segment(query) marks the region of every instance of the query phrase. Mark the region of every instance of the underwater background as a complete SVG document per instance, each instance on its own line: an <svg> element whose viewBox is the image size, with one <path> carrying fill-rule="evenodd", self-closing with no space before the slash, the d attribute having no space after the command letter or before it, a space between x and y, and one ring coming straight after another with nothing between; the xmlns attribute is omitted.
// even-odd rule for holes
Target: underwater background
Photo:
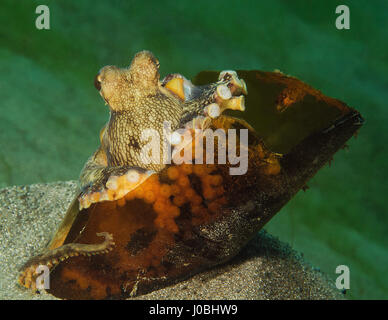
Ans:
<svg viewBox="0 0 388 320"><path fill-rule="evenodd" d="M260 1L60 1L2 0L0 6L0 187L66 180L76 180L83 165L99 144L99 131L108 119L109 111L92 83L99 69L106 65L127 66L135 53L144 49L152 51L160 61L162 76L176 71L191 79L201 70L252 69L271 71L276 69L301 79L331 97L337 98L360 111L366 121L358 136L348 141L349 149L338 151L330 166L325 166L308 184L309 190L299 192L264 228L304 254L305 259L319 268L335 281L337 265L347 265L350 270L350 288L345 297L355 299L388 299L388 212L386 203L388 172L387 165L388 75L388 2L383 0L325 1L292 0ZM39 30L35 28L36 6L46 4L50 9L50 30ZM337 30L335 8L343 3L350 8L350 30Z"/></svg>

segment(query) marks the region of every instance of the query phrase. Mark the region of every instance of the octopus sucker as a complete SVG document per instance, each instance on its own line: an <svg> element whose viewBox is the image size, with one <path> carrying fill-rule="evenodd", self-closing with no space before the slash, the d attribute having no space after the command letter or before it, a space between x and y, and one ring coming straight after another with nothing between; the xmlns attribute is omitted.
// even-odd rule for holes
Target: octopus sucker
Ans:
<svg viewBox="0 0 388 320"><path fill-rule="evenodd" d="M151 52L143 51L136 54L127 68L108 66L102 68L95 78L95 87L110 110L109 120L99 133L100 145L85 163L80 175L80 188L53 239L44 251L24 264L19 279L20 285L36 290L37 266L46 265L50 270L50 294L63 299L123 299L155 290L208 268L226 262L237 254L244 246L307 182L361 127L363 119L359 113L338 100L327 97L299 80L276 72L242 71L201 72L192 81L177 73L171 73L160 81L159 62ZM161 144L152 149L143 135L149 129ZM255 122L256 131L245 119ZM100 244L95 235L105 238ZM167 126L170 135L165 136Z"/></svg>

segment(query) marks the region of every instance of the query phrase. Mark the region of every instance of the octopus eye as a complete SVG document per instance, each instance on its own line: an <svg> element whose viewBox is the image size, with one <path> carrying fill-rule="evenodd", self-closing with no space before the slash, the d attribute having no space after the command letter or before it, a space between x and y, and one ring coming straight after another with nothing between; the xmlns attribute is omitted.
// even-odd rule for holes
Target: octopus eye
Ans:
<svg viewBox="0 0 388 320"><path fill-rule="evenodd" d="M100 79L101 80L99 76L99 74L97 74L94 79L94 84L95 88L99 91L101 90L101 83Z"/></svg>

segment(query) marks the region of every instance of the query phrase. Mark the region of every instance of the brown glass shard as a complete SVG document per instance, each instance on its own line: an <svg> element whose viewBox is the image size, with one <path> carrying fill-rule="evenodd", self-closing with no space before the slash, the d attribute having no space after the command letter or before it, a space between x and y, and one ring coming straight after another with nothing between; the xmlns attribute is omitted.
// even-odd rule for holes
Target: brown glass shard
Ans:
<svg viewBox="0 0 388 320"><path fill-rule="evenodd" d="M51 272L49 292L58 297L69 299L121 299L149 292L228 260L237 254L253 235L267 223L345 143L361 127L363 120L359 113L338 100L328 98L300 81L280 74L256 71L240 71L238 75L246 81L249 94L247 100L247 116L255 126L256 132L245 121L227 116L212 119L211 129L248 129L249 134L248 153L249 164L247 173L242 175L229 175L229 168L234 166L229 163L222 165L170 165L129 193L120 201L104 201L94 204L75 215L74 206L69 211L68 223L62 229L60 240L53 241L51 249L63 243L94 244L102 242L96 233L107 232L113 236L114 248L106 254L74 256L58 264ZM196 83L211 83L219 73L203 72L197 76Z"/></svg>
<svg viewBox="0 0 388 320"><path fill-rule="evenodd" d="M314 132L330 127L331 122L356 110L350 108L344 103L336 99L325 96L319 91L297 79L278 72L250 71L237 71L239 77L245 80L248 88L248 94L245 99L247 107L245 113L232 113L248 120L271 151L286 154L297 144ZM209 83L217 79L218 73L214 71L203 71L196 76L192 83L199 85Z"/></svg>

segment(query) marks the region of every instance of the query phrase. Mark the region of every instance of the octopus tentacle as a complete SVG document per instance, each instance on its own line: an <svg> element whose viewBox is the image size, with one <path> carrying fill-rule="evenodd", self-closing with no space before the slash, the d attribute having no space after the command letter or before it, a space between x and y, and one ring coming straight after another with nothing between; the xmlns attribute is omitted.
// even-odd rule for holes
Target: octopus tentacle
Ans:
<svg viewBox="0 0 388 320"><path fill-rule="evenodd" d="M30 259L21 269L22 271L18 280L19 284L27 288L30 288L36 291L36 277L38 276L37 269L40 265L46 265L49 269L63 261L75 256L88 256L107 253L113 249L114 243L112 234L105 232L101 232L96 235L106 238L103 242L98 244L89 244L71 243L64 245L52 250L47 251Z"/></svg>
<svg viewBox="0 0 388 320"><path fill-rule="evenodd" d="M141 184L155 172L137 167L120 166L122 167L107 167L103 174L103 182L98 184L96 183L92 186L83 190L78 198L79 202L79 209L82 210L88 208L94 203L102 201L112 201L121 199L129 192L133 190Z"/></svg>
<svg viewBox="0 0 388 320"><path fill-rule="evenodd" d="M199 116L207 116L211 118L217 118L227 109L245 111L244 97L247 93L247 88L244 80L239 78L236 71L221 71L217 82L202 86L196 86L180 74L171 74L165 77L162 82L163 86L171 91L183 101L183 108L180 122L181 126Z"/></svg>

